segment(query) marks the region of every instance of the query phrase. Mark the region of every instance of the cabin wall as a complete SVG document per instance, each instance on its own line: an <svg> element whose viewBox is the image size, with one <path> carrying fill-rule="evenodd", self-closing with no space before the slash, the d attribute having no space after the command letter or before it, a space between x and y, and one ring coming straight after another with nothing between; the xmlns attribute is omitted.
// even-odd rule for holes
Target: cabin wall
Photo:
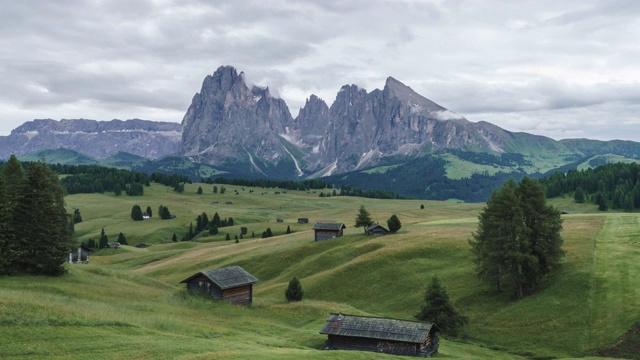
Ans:
<svg viewBox="0 0 640 360"><path fill-rule="evenodd" d="M222 291L223 299L233 304L240 305L252 305L252 284L246 285L234 288L226 289Z"/></svg>
<svg viewBox="0 0 640 360"><path fill-rule="evenodd" d="M326 230L315 230L315 241L321 241L335 238L340 237L342 237L343 233L342 231Z"/></svg>
<svg viewBox="0 0 640 360"><path fill-rule="evenodd" d="M335 335L328 335L328 346L330 349L341 350L351 350L366 351L381 352L394 355L417 356L419 349L419 345L417 344L369 338L351 337Z"/></svg>

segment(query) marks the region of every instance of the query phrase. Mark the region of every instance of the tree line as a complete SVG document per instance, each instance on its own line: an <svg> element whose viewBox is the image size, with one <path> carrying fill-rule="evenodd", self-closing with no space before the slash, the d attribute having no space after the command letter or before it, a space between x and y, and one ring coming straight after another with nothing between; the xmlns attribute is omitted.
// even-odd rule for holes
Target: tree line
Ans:
<svg viewBox="0 0 640 360"><path fill-rule="evenodd" d="M89 193L96 193L113 192L117 197L123 193L130 196L140 196L144 194L144 190L143 186L149 186L151 181L157 183L172 187L177 191L182 187L184 190L184 183L192 183L191 179L186 176L174 174L166 174L154 172L150 175L143 172L121 169L104 167L95 165L71 165L51 164L49 168L62 175L69 175L62 178L61 183L68 194Z"/></svg>
<svg viewBox="0 0 640 360"><path fill-rule="evenodd" d="M566 172L557 172L540 180L546 188L547 197L555 197L573 193L575 201L581 203L587 201L592 201L599 206L600 211L611 208L629 211L640 208L640 165L636 163L609 163L598 167L579 170L573 169Z"/></svg>
<svg viewBox="0 0 640 360"><path fill-rule="evenodd" d="M23 166L13 154L5 164L1 164L0 177L0 274L15 274L19 273L53 275L61 275L64 271L64 264L72 246L73 216L67 215L64 205L65 189L60 185L57 174L42 162L31 162Z"/></svg>
<svg viewBox="0 0 640 360"><path fill-rule="evenodd" d="M221 184L252 187L273 188L279 188L289 190L294 190L307 191L313 189L318 189L333 188L333 185L322 180L316 179L305 180L301 181L283 180L255 179L229 178L220 177L213 179L209 178L204 182L211 184Z"/></svg>

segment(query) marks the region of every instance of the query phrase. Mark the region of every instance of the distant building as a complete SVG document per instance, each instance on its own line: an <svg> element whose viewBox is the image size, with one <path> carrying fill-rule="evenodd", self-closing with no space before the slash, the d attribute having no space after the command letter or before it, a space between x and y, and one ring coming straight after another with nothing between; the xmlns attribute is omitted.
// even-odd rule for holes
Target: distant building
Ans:
<svg viewBox="0 0 640 360"><path fill-rule="evenodd" d="M382 226L376 223L377 224L373 224L368 227L367 227L365 231L367 235L385 235L390 232L388 230Z"/></svg>
<svg viewBox="0 0 640 360"><path fill-rule="evenodd" d="M277 218L277 222L279 223L283 223L283 219L281 218Z"/></svg>
<svg viewBox="0 0 640 360"><path fill-rule="evenodd" d="M134 245L138 248L146 248L149 246L144 243L139 243L136 245Z"/></svg>
<svg viewBox="0 0 640 360"><path fill-rule="evenodd" d="M88 248L83 246L79 246L77 251L71 251L69 254L69 258L68 262L71 263L88 263L89 261L89 252L92 252L92 250Z"/></svg>
<svg viewBox="0 0 640 360"><path fill-rule="evenodd" d="M201 271L180 282L181 283L186 283L188 291L200 291L205 293L216 299L224 300L237 305L251 305L253 292L252 289L253 284L259 281L259 280L239 266L230 266L230 267Z"/></svg>
<svg viewBox="0 0 640 360"><path fill-rule="evenodd" d="M108 248L111 248L116 249L120 247L120 243L116 242L117 243L112 243L108 244Z"/></svg>
<svg viewBox="0 0 640 360"><path fill-rule="evenodd" d="M338 314L331 314L320 333L328 335L328 339L325 345L325 349L346 350L354 350L378 352L396 355L429 357L438 351L439 340L438 333L439 329L436 324L396 319Z"/></svg>
<svg viewBox="0 0 640 360"><path fill-rule="evenodd" d="M319 222L314 225L313 229L315 233L315 242L320 241L342 237L343 235L343 229L347 227L342 223L321 223Z"/></svg>
<svg viewBox="0 0 640 360"><path fill-rule="evenodd" d="M309 222L309 219L307 218L298 218L298 223L301 224L305 224Z"/></svg>
<svg viewBox="0 0 640 360"><path fill-rule="evenodd" d="M142 214L142 218L145 219L149 219L150 217L148 213L144 212Z"/></svg>

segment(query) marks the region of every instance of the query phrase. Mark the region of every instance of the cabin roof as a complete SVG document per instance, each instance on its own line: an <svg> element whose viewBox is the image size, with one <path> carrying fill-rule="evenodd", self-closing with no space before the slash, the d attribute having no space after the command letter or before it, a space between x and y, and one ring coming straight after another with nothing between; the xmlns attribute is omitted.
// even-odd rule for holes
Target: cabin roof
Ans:
<svg viewBox="0 0 640 360"><path fill-rule="evenodd" d="M316 222L313 228L315 230L328 230L339 231L347 227L342 223L326 223Z"/></svg>
<svg viewBox="0 0 640 360"><path fill-rule="evenodd" d="M254 283L259 281L258 279L239 266L232 266L228 267L215 269L202 271L195 274L180 282L181 283L186 283L195 277L201 274L208 278L222 289L227 289Z"/></svg>
<svg viewBox="0 0 640 360"><path fill-rule="evenodd" d="M361 316L340 314L331 314L331 315L320 332L322 334L366 338L370 338L415 343L425 343L428 334L435 324L422 322L387 318Z"/></svg>
<svg viewBox="0 0 640 360"><path fill-rule="evenodd" d="M379 224L376 223L371 225L366 228L366 231L370 231L376 229L376 228L380 228L384 230L385 232L389 232L389 230L388 230Z"/></svg>

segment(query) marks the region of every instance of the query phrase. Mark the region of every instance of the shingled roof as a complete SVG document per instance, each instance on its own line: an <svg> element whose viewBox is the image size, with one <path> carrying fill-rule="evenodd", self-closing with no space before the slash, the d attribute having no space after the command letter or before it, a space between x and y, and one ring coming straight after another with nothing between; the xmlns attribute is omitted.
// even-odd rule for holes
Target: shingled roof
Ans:
<svg viewBox="0 0 640 360"><path fill-rule="evenodd" d="M361 316L338 314L331 314L320 333L323 334L376 339L398 341L412 343L425 343L427 336L434 324L421 322L387 318Z"/></svg>
<svg viewBox="0 0 640 360"><path fill-rule="evenodd" d="M239 266L232 266L228 267L210 270L207 270L197 273L182 281L179 283L187 283L192 279L201 274L205 276L222 289L227 289L254 283L259 281L258 279Z"/></svg>
<svg viewBox="0 0 640 360"><path fill-rule="evenodd" d="M316 222L313 228L315 230L328 230L339 231L347 227L342 223L326 223Z"/></svg>

